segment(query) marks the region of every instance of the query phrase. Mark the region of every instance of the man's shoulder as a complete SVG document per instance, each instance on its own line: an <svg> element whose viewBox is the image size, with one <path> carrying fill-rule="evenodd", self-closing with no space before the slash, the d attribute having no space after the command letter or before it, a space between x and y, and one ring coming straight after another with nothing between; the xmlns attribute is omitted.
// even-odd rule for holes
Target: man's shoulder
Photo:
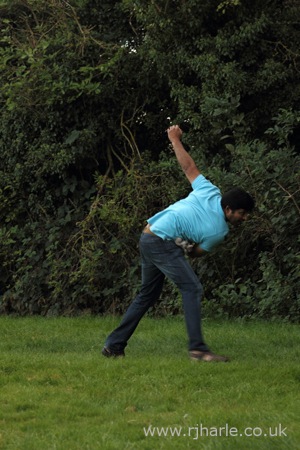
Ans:
<svg viewBox="0 0 300 450"><path fill-rule="evenodd" d="M216 186L202 174L200 174L193 182L191 186L192 186L193 190L215 190L219 192L220 192L219 188Z"/></svg>

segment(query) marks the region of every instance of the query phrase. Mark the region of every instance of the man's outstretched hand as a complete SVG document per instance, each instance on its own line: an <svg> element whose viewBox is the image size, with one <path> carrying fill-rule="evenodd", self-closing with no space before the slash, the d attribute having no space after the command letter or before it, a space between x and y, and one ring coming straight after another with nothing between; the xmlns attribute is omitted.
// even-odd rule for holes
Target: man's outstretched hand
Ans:
<svg viewBox="0 0 300 450"><path fill-rule="evenodd" d="M171 125L167 130L168 137L170 141L171 142L175 142L179 140L180 142L183 133L181 129L178 125Z"/></svg>

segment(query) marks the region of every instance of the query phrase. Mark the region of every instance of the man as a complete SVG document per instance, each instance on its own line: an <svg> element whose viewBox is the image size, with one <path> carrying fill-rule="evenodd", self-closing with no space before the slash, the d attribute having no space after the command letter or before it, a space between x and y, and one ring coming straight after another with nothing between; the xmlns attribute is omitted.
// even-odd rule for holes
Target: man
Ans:
<svg viewBox="0 0 300 450"><path fill-rule="evenodd" d="M161 293L165 276L173 281L180 291L182 296L186 326L189 340L189 354L191 359L205 361L217 361L226 362L228 358L212 353L204 341L201 329L201 307L202 286L185 255L193 257L201 256L223 241L229 230L228 223L237 226L247 219L249 213L254 207L254 199L242 189L236 188L221 196L219 189L201 175L194 161L184 148L181 141L182 131L177 124L167 129L168 136L180 166L191 184L193 191L184 199L177 202L150 218L147 225L143 231L140 241L140 248L142 267L142 284L141 289L133 302L129 307L120 324L107 338L102 354L107 357L125 356L124 350L129 339L135 330L140 320L147 311L158 299Z"/></svg>

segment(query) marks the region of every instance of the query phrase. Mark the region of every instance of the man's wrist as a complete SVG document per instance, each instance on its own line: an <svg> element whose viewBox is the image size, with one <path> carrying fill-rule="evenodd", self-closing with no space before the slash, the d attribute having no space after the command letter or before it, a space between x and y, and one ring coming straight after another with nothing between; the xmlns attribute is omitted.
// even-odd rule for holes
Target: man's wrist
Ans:
<svg viewBox="0 0 300 450"><path fill-rule="evenodd" d="M170 141L172 146L174 147L175 146L178 144L181 144L181 142L180 138L175 138Z"/></svg>

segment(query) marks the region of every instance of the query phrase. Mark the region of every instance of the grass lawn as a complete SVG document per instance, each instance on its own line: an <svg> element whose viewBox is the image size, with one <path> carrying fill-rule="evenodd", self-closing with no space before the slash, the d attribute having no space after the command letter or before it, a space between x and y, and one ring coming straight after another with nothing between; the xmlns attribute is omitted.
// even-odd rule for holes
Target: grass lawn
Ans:
<svg viewBox="0 0 300 450"><path fill-rule="evenodd" d="M182 317L163 319L144 318L126 350L126 358L113 360L102 357L100 351L106 335L118 324L118 318L22 318L0 317L0 449L27 450L168 449L298 449L300 440L300 410L299 395L300 367L300 338L298 325L261 322L225 322L203 321L205 338L213 351L232 357L229 363L210 363L192 362L187 358L185 326Z"/></svg>

